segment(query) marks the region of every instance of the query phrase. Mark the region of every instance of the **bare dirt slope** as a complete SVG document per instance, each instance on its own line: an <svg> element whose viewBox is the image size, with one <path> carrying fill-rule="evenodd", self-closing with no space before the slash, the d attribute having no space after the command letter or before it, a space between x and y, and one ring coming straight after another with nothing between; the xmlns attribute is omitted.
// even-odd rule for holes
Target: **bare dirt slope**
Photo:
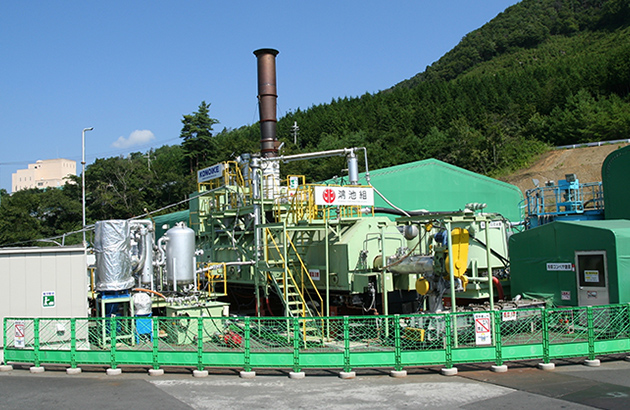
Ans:
<svg viewBox="0 0 630 410"><path fill-rule="evenodd" d="M547 180L557 181L560 179L565 179L565 175L571 173L575 174L581 183L597 182L602 180L601 171L602 163L609 154L615 150L628 145L628 143L622 143L618 144L609 144L600 146L553 150L544 154L528 168L520 170L508 176L499 179L517 186L524 192L535 187L531 179L538 179L542 187Z"/></svg>

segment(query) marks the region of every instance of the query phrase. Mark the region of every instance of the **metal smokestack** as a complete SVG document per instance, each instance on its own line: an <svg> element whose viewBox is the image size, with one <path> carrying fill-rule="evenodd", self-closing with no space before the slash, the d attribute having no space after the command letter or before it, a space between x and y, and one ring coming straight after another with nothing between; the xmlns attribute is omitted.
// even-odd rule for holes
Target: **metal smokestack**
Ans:
<svg viewBox="0 0 630 410"><path fill-rule="evenodd" d="M275 57L279 52L274 49L265 48L254 51L257 60L258 86L259 112L260 116L261 140L261 156L264 158L276 157L278 153L277 145L276 128L277 123L276 110L277 103L276 72Z"/></svg>

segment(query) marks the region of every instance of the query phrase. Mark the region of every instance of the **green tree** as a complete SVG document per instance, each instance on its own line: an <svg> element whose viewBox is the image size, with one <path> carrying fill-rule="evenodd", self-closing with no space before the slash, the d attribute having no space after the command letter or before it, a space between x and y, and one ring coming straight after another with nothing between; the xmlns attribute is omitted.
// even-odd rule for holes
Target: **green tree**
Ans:
<svg viewBox="0 0 630 410"><path fill-rule="evenodd" d="M210 104L202 101L197 111L191 114L183 116L182 123L183 125L180 136L183 140L182 145L184 152L184 157L188 160L189 168L191 174L200 167L200 165L213 160L218 147L216 142L213 138L213 126L219 122L217 119L210 118L209 113Z"/></svg>

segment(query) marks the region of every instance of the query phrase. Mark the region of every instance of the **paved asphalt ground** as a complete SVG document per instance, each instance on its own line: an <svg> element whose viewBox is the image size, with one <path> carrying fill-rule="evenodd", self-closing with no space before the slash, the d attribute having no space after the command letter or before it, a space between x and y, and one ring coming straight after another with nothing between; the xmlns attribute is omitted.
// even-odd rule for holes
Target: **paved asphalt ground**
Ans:
<svg viewBox="0 0 630 410"><path fill-rule="evenodd" d="M500 408L537 410L550 409L586 409L591 408L630 409L630 362L624 361L624 356L604 358L600 367L583 366L580 360L556 361L556 370L543 372L536 367L537 362L508 363L508 373L492 373L488 364L460 366L458 375L449 377L440 375L439 368L411 368L406 378L392 379L386 370L358 369L356 379L341 380L334 371L306 370L306 378L297 380L289 379L288 372L272 370L258 371L255 379L240 379L236 371L209 369L211 375L206 378L193 378L190 370L178 368L168 369L163 376L150 377L145 368L124 368L121 376L106 376L104 367L84 367L81 375L67 375L62 367L47 367L43 374L30 374L28 366L15 366L14 370L0 373L0 409L191 409L319 409L323 408L346 409L402 409L406 408L491 409Z"/></svg>

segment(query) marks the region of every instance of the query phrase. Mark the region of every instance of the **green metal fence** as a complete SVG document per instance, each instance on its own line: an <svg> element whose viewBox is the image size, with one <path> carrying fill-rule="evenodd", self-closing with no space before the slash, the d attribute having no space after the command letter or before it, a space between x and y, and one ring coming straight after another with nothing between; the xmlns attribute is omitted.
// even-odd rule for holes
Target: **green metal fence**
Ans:
<svg viewBox="0 0 630 410"><path fill-rule="evenodd" d="M506 361L539 359L546 363L556 358L583 357L594 359L597 355L630 352L630 304L591 307L546 309L526 309L498 311L410 315L314 318L250 317L187 317L35 318L4 318L4 358L7 363L62 364L77 367L83 364L100 364L116 368L121 365L145 365L156 369L162 366L185 366L197 368L220 367L250 370L257 368L283 368L298 371L308 368L341 369L346 372L358 368L386 367L401 370L406 367L440 365L450 368L459 363L488 362L501 365Z"/></svg>

